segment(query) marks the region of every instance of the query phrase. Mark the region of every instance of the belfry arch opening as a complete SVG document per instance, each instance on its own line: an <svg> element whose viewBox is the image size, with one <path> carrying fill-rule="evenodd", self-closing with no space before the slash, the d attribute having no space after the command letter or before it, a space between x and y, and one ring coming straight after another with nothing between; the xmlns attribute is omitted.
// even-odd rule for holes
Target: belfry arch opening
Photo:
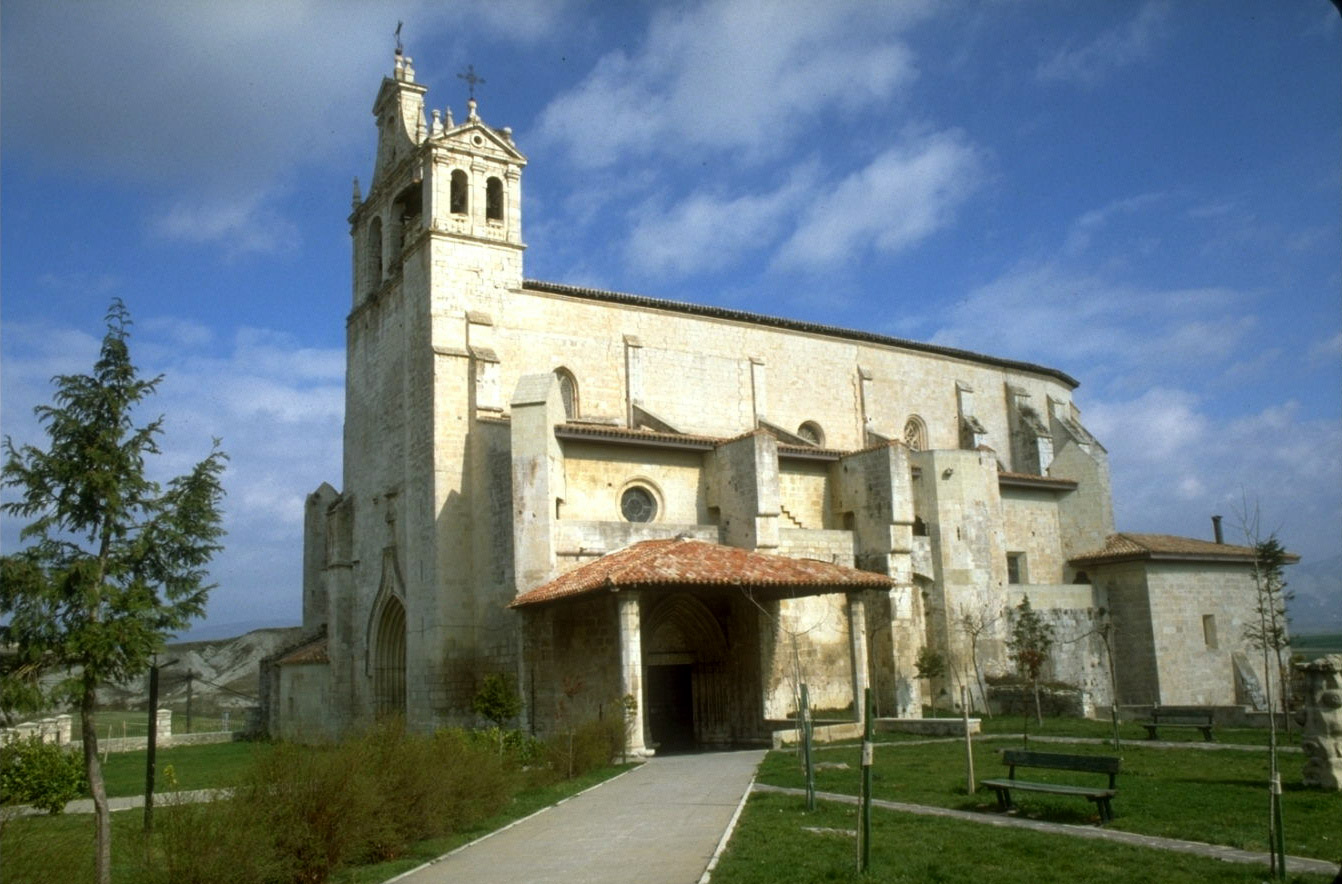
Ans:
<svg viewBox="0 0 1342 884"><path fill-rule="evenodd" d="M405 714L406 705L406 620L404 607L399 599L392 594L385 598L376 618L373 650L373 688L375 712L379 719Z"/></svg>
<svg viewBox="0 0 1342 884"><path fill-rule="evenodd" d="M467 174L464 170L457 169L452 172L450 178L450 185L449 208L451 213L463 215L468 213L469 205L468 191L469 183Z"/></svg>
<svg viewBox="0 0 1342 884"><path fill-rule="evenodd" d="M502 222L504 217L503 185L501 180L496 177L489 177L486 182L486 220L491 221Z"/></svg>

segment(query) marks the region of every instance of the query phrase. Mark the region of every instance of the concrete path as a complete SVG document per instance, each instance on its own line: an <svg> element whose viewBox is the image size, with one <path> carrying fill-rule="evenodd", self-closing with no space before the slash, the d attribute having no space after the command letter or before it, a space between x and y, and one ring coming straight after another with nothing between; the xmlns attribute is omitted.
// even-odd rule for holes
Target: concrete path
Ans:
<svg viewBox="0 0 1342 884"><path fill-rule="evenodd" d="M216 800L230 795L230 789L206 789L155 793L155 808L173 804L195 803ZM113 812L144 808L144 795L139 795L108 798L109 811ZM47 812L27 805L18 805L0 809L0 818L8 819L26 816L43 815ZM92 814L94 811L92 799L77 799L67 803L62 811L66 814Z"/></svg>
<svg viewBox="0 0 1342 884"><path fill-rule="evenodd" d="M699 881L742 802L765 751L753 750L654 758L627 773L485 837L392 880L400 884L439 884L468 881L478 884L625 884L636 879L641 884L694 884Z"/></svg>

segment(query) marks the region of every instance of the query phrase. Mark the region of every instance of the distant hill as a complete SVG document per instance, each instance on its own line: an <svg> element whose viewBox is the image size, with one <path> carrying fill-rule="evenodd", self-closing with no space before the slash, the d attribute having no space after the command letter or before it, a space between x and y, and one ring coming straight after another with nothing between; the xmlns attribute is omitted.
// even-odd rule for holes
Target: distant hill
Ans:
<svg viewBox="0 0 1342 884"><path fill-rule="evenodd" d="M179 706L185 702L189 680L193 704L199 710L238 710L257 704L259 661L296 641L303 635L301 626L256 629L230 637L171 643L160 656L160 706ZM105 685L98 689L99 704L105 708L144 709L148 700L148 678L146 673L121 684ZM64 673L47 675L43 680L49 684L65 677Z"/></svg>
<svg viewBox="0 0 1342 884"><path fill-rule="evenodd" d="M1302 634L1342 632L1342 554L1312 562L1307 560L1286 569L1287 589L1296 595L1288 607L1292 634Z"/></svg>

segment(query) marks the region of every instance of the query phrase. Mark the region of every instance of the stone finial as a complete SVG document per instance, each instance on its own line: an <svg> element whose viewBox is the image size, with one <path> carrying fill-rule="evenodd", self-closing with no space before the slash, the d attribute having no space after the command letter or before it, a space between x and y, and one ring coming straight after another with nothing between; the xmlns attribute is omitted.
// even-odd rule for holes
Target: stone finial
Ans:
<svg viewBox="0 0 1342 884"><path fill-rule="evenodd" d="M453 128L455 124L451 108L447 106L444 111L445 128Z"/></svg>
<svg viewBox="0 0 1342 884"><path fill-rule="evenodd" d="M468 119L471 121L478 121L479 117L477 113L477 104L476 99L472 98L467 101L468 115Z"/></svg>
<svg viewBox="0 0 1342 884"><path fill-rule="evenodd" d="M361 204L363 200L361 190L359 179L356 175L353 179L352 194L352 208L357 209Z"/></svg>
<svg viewBox="0 0 1342 884"><path fill-rule="evenodd" d="M1305 717L1301 746L1307 758L1301 776L1305 785L1332 791L1342 791L1342 654L1333 654L1306 663L1296 664L1305 679Z"/></svg>
<svg viewBox="0 0 1342 884"><path fill-rule="evenodd" d="M430 132L432 137L437 138L443 134L443 126L440 112L437 108L432 111L432 122Z"/></svg>

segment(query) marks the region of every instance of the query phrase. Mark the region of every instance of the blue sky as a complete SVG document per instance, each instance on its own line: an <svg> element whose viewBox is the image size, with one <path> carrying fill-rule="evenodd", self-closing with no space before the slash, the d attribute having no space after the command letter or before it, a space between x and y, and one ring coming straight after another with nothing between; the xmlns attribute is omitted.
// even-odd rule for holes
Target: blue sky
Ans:
<svg viewBox="0 0 1342 884"><path fill-rule="evenodd" d="M1235 524L1246 500L1309 563L1342 554L1342 19L1327 0L1284 2L752 2L581 4L558 0L437 3L243 2L6 2L0 26L0 214L0 424L17 441L39 441L30 409L49 398L51 375L90 367L110 299L123 298L135 317L133 352L142 369L167 375L154 409L168 415L162 475L184 471L219 436L230 455L227 550L216 559L209 622L299 619L302 498L324 480L339 485L344 319L350 303L348 215L352 177L369 178L376 141L370 106L390 63L397 20L431 106L464 114L466 64L481 73L480 115L493 126L510 126L529 161L523 184L528 277L701 302L927 340L1055 366L1082 380L1076 396L1087 425L1110 449L1118 528L1206 537L1212 512ZM0 539L13 550L18 526L5 522Z"/></svg>

